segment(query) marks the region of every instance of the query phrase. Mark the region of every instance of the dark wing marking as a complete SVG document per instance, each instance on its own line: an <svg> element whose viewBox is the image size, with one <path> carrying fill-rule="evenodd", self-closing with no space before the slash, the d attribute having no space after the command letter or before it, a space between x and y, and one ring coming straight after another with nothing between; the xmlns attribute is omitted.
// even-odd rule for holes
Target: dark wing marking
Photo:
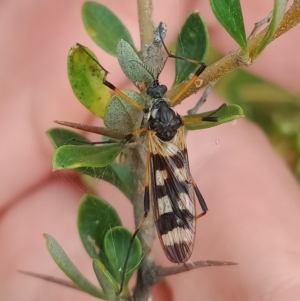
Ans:
<svg viewBox="0 0 300 301"><path fill-rule="evenodd" d="M154 133L148 132L150 155L150 201L153 205L154 218L161 243L167 257L171 262L178 263L183 263L187 261L192 254L195 232L195 198L193 185L188 163L186 160L186 154L183 127L180 128L172 141L168 142L161 141Z"/></svg>

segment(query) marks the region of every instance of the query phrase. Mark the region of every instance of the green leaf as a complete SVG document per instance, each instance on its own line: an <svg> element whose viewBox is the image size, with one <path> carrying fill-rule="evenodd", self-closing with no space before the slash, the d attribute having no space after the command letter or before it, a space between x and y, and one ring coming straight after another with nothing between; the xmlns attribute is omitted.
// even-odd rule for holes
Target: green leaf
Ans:
<svg viewBox="0 0 300 301"><path fill-rule="evenodd" d="M214 114L212 116L217 117L219 121L215 122L204 121L189 123L185 123L188 122L190 118L191 119L208 116L210 116L210 114L214 112L214 111L205 112L200 114L190 115L183 116L183 117L185 124L185 128L188 130L196 130L208 128L220 125L221 124L229 122L242 117L244 116L242 108L237 105L233 104L231 105L227 105L223 107L218 111Z"/></svg>
<svg viewBox="0 0 300 301"><path fill-rule="evenodd" d="M112 184L122 191L127 197L130 201L133 185L132 178L129 164L119 164L112 162L111 164L105 167L86 167L76 168L77 171L82 174L85 174L94 178L103 180L108 182ZM80 135L75 132L61 128L51 128L46 133L55 148L59 148L61 146L66 145L83 142L83 143L91 141L87 139L84 136Z"/></svg>
<svg viewBox="0 0 300 301"><path fill-rule="evenodd" d="M201 16L197 13L192 13L187 19L181 29L177 42L176 51L176 55L184 58L191 59L201 62L204 58L207 52L208 48L209 41L207 28L205 23ZM176 61L176 76L174 85L178 85L189 77L193 73L199 68L199 64L191 63L178 59Z"/></svg>
<svg viewBox="0 0 300 301"><path fill-rule="evenodd" d="M106 52L114 56L116 56L117 43L122 39L133 45L133 42L129 32L123 24L114 13L110 11L107 7L95 2L85 2L82 7L82 17L85 28L87 32L96 44Z"/></svg>
<svg viewBox="0 0 300 301"><path fill-rule="evenodd" d="M119 299L116 295L118 293L119 289L117 281L113 278L113 277L107 270L100 260L94 258L93 263L93 267L98 280L108 301L114 301Z"/></svg>
<svg viewBox="0 0 300 301"><path fill-rule="evenodd" d="M79 209L78 214L78 218L77 223L80 236L83 244L86 250L91 258L97 258L106 264L106 260L105 255L103 252L104 248L104 238L107 231L112 228L116 226L121 226L121 222L118 215L112 206L106 202L104 200L92 195L85 195L82 199Z"/></svg>
<svg viewBox="0 0 300 301"><path fill-rule="evenodd" d="M80 143L80 142L84 143L91 142L83 136L73 131L64 129L62 128L50 128L46 133L55 149L59 147L67 144L71 144Z"/></svg>
<svg viewBox="0 0 300 301"><path fill-rule="evenodd" d="M130 44L123 40L120 40L117 47L117 57L122 70L127 77L132 82L141 90L145 90L147 87L151 86L153 82L153 78L149 72L145 67L143 62L142 62L137 54Z"/></svg>
<svg viewBox="0 0 300 301"><path fill-rule="evenodd" d="M273 36L280 24L284 16L286 9L287 1L285 0L274 0L274 4L272 20L264 37L256 52L253 56L254 60L264 49L271 41Z"/></svg>
<svg viewBox="0 0 300 301"><path fill-rule="evenodd" d="M124 192L123 193L131 200L131 195L133 187L133 181L131 171L131 166L128 164L118 164L115 162L114 162L110 165L113 170L115 174L117 174L120 179L120 180L126 188L121 190Z"/></svg>
<svg viewBox="0 0 300 301"><path fill-rule="evenodd" d="M114 161L114 160L122 150L124 146L118 143L113 143L98 147L83 145L65 145L58 148L55 152L53 157L52 164L54 170L64 170L73 169L81 167L104 167L108 165Z"/></svg>
<svg viewBox="0 0 300 301"><path fill-rule="evenodd" d="M239 0L210 0L210 2L213 12L218 20L233 39L237 42L244 52L246 54L248 54L248 48L245 30L244 25L243 17Z"/></svg>
<svg viewBox="0 0 300 301"><path fill-rule="evenodd" d="M68 257L62 248L54 238L49 235L45 234L46 242L47 248L52 257L61 270L77 285L79 289L93 296L101 299L105 299L105 296L102 290L97 287L84 277L74 265Z"/></svg>
<svg viewBox="0 0 300 301"><path fill-rule="evenodd" d="M140 128L142 120L144 115L141 111L134 107L129 103L117 95L114 95L111 99L107 107L106 112L104 119L105 126L110 130L117 132L125 136ZM143 95L133 91L125 90L121 90L125 94L135 102L143 106L144 106L145 102Z"/></svg>
<svg viewBox="0 0 300 301"><path fill-rule="evenodd" d="M95 55L88 48L84 47L84 49L79 46L74 46L70 51L68 57L68 72L69 80L71 84L73 91L80 102L89 110L96 115L100 117L104 116L106 107L111 97L108 87L103 84L104 72L100 66L92 58L98 61ZM88 55L85 51L87 51L91 56Z"/></svg>
<svg viewBox="0 0 300 301"><path fill-rule="evenodd" d="M123 267L129 246L132 233L128 230L124 228L119 226L111 229L106 233L104 243L104 250L107 257L112 267L113 272L113 276L120 282L123 271ZM142 253L142 249L141 244L138 238L136 237L132 245L128 262L126 271L125 284L126 285L133 274L138 267L141 261Z"/></svg>
<svg viewBox="0 0 300 301"><path fill-rule="evenodd" d="M110 183L116 187L130 200L131 198L133 183L129 165L125 164L118 164L114 162L109 165L105 167L101 168L99 167L95 168L89 167L80 168L76 169L79 173L85 174L97 179L103 180Z"/></svg>

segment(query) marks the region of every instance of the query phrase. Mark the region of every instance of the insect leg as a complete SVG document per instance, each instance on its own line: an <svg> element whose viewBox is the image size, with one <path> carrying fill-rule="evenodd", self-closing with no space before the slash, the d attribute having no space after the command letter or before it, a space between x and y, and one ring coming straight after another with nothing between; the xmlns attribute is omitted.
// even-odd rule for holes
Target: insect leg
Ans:
<svg viewBox="0 0 300 301"><path fill-rule="evenodd" d="M209 115L200 117L192 117L186 116L182 117L184 124L193 123L198 123L204 121L216 122L218 121L218 117L214 116L212 116L222 109L222 108L226 106L225 102L224 104L223 104L215 110L210 113Z"/></svg>
<svg viewBox="0 0 300 301"><path fill-rule="evenodd" d="M143 112L144 112L144 107L138 104L126 95L120 90L115 87L114 85L109 82L104 78L103 80L103 84L110 88L112 90L120 97L124 100L126 101L134 107Z"/></svg>
<svg viewBox="0 0 300 301"><path fill-rule="evenodd" d="M111 138L105 141L99 141L91 142L78 140L74 138L70 140L69 140L67 144L65 145L95 145L110 144L114 143L118 143L121 141L112 139Z"/></svg>
<svg viewBox="0 0 300 301"><path fill-rule="evenodd" d="M199 75L205 70L206 66L204 63L200 62L200 66L195 73L186 83L184 87L173 97L175 98L170 99L170 102L171 106L175 106L178 100L184 93L190 89L190 88L198 78Z"/></svg>
<svg viewBox="0 0 300 301"><path fill-rule="evenodd" d="M182 117L183 121L184 124L195 123L197 123L205 121L217 122L218 121L217 117L211 116L195 117L187 117L189 116L185 117L186 116Z"/></svg>
<svg viewBox="0 0 300 301"><path fill-rule="evenodd" d="M148 154L147 159L146 165L145 182L144 204L144 215L135 231L132 236L130 240L128 249L126 257L124 262L122 275L121 279L120 288L118 294L119 296L121 292L122 292L124 284L126 272L126 270L131 249L133 243L136 236L143 225L147 217L149 211L150 203L149 182L149 176L150 158L150 154Z"/></svg>
<svg viewBox="0 0 300 301"><path fill-rule="evenodd" d="M144 132L148 131L148 128L147 127L143 127L133 132L126 136L125 137L124 139L126 143L127 142L130 141L133 137Z"/></svg>
<svg viewBox="0 0 300 301"><path fill-rule="evenodd" d="M195 73L192 78L190 78L179 92L177 95L175 95L173 99L170 99L170 103L172 107L176 105L178 100L194 83L198 78L201 73L205 70L206 66L204 63L197 60L182 57L174 55L168 50L166 46L162 37L161 33L162 21L159 25L159 32L161 41L164 48L166 52L168 57L166 58L171 58L183 60L194 64L200 65L200 66ZM165 60L164 65L166 62Z"/></svg>
<svg viewBox="0 0 300 301"><path fill-rule="evenodd" d="M203 118L205 118L210 117L215 114L222 109L222 108L226 106L226 103L223 103L223 104L213 111L208 115Z"/></svg>
<svg viewBox="0 0 300 301"><path fill-rule="evenodd" d="M77 43L76 45L82 49L96 64L100 66L100 67L104 72L105 74L103 80L103 84L108 87L112 90L119 96L124 100L126 101L134 107L138 109L139 110L144 112L144 107L138 104L126 95L120 90L117 88L111 83L106 80L106 75L107 77L108 72L95 58L91 56L89 52L84 48L86 47L82 45Z"/></svg>
<svg viewBox="0 0 300 301"><path fill-rule="evenodd" d="M207 213L208 209L208 208L203 197L194 180L193 179L192 183L194 190L200 205L203 211L203 212L196 216L195 219L197 219L203 216Z"/></svg>

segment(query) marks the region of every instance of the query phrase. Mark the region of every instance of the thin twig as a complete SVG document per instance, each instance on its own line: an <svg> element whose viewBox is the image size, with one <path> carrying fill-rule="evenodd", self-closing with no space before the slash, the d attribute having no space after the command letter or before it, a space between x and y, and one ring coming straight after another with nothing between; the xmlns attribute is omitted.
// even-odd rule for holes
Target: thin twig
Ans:
<svg viewBox="0 0 300 301"><path fill-rule="evenodd" d="M145 286L150 287L157 283L158 283L164 279L165 277L170 276L177 274L185 273L192 270L201 268L217 266L219 267L224 266L238 265L238 263L226 261L220 261L204 260L202 261L188 262L188 263L166 267L158 266L153 265L151 272L150 274L144 275L143 276L141 280Z"/></svg>
<svg viewBox="0 0 300 301"><path fill-rule="evenodd" d="M196 269L205 267L220 266L238 265L238 263L225 261L220 261L204 260L206 261L201 261L191 262L184 264L176 266L166 267L157 267L158 269L158 274L161 279L167 276L173 275L190 271Z"/></svg>
<svg viewBox="0 0 300 301"><path fill-rule="evenodd" d="M66 280L54 277L41 274L33 272L18 270L18 272L26 275L40 279L57 284L74 289L81 291L83 291L80 289L71 281Z"/></svg>
<svg viewBox="0 0 300 301"><path fill-rule="evenodd" d="M273 12L274 11L270 12L268 16L260 21L256 23L255 23L254 27L252 31L248 37L248 40L252 38L262 26L268 23L269 23L273 16ZM286 6L289 1L290 0L286 0Z"/></svg>
<svg viewBox="0 0 300 301"><path fill-rule="evenodd" d="M256 23L255 23L254 27L252 31L248 37L248 40L255 36L255 35L260 28L264 25L268 23L269 23L272 18L273 14L273 10L272 12L270 12L268 16L260 21Z"/></svg>
<svg viewBox="0 0 300 301"><path fill-rule="evenodd" d="M208 84L205 89L202 96L201 97L194 107L192 109L188 110L188 115L192 115L197 113L200 107L206 102L207 98L214 86L215 86L216 82L212 82Z"/></svg>
<svg viewBox="0 0 300 301"><path fill-rule="evenodd" d="M104 127L101 127L83 124L70 122L66 121L62 121L54 120L53 122L58 124L73 128L101 135L112 138L117 139L124 139L125 137L119 133L114 131L112 131Z"/></svg>

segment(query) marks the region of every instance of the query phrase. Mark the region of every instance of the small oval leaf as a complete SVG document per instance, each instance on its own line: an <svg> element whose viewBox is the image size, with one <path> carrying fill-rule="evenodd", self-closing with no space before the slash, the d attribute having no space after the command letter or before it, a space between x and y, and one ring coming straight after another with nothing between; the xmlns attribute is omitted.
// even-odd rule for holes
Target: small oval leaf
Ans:
<svg viewBox="0 0 300 301"><path fill-rule="evenodd" d="M143 112L134 107L130 104L117 95L114 95L111 99L107 107L106 112L104 118L104 123L106 127L110 130L117 132L125 136L140 128L143 117ZM125 94L135 102L143 106L145 105L145 100L142 94L133 91L125 90L121 90Z"/></svg>
<svg viewBox="0 0 300 301"><path fill-rule="evenodd" d="M104 115L107 104L111 97L108 87L103 84L104 72L102 68L96 63L97 59L95 55L88 48L79 46L74 46L70 51L68 57L68 74L69 78L73 91L78 99L86 108L99 117L103 117ZM90 55L90 56L85 52L86 50ZM93 57L96 61L92 60Z"/></svg>
<svg viewBox="0 0 300 301"><path fill-rule="evenodd" d="M119 289L118 283L105 267L100 260L94 258L93 263L93 267L98 280L101 286L106 297L106 300L111 301L116 301L116 294L118 293Z"/></svg>
<svg viewBox="0 0 300 301"><path fill-rule="evenodd" d="M104 200L92 195L86 195L82 198L78 213L78 218L77 223L80 236L83 244L86 250L91 258L98 258L106 264L105 257L103 253L104 247L104 238L107 231L112 228L116 226L120 226L121 222L117 213L111 205L104 201Z"/></svg>
<svg viewBox="0 0 300 301"><path fill-rule="evenodd" d="M123 146L122 144L115 143L113 144L105 145L98 147L82 145L66 145L62 146L56 150L53 157L52 164L54 170L66 170L73 169L81 167L104 167L108 165L114 161L114 160L122 150Z"/></svg>
<svg viewBox="0 0 300 301"><path fill-rule="evenodd" d="M279 26L284 16L286 9L287 1L285 0L274 0L274 4L272 20L264 37L255 54L253 55L253 59L255 59L264 49L270 42L275 32Z"/></svg>
<svg viewBox="0 0 300 301"><path fill-rule="evenodd" d="M203 20L199 13L192 13L187 19L181 29L177 42L176 51L176 55L188 59L192 59L201 62L204 58L208 50L209 43L208 32L206 25ZM183 60L177 59L176 62L176 76L174 85L178 85L189 77L189 75L195 72L199 68L199 64L191 63Z"/></svg>
<svg viewBox="0 0 300 301"><path fill-rule="evenodd" d="M125 194L125 195L130 201L132 191L133 183L129 164L117 164L116 162L112 162L110 165L103 167L89 167L75 168L79 173L87 175L97 179L101 179L110 183L116 187ZM53 145L56 149L64 145L75 144L76 141L78 144L87 142L91 142L83 136L78 134L75 132L61 128L51 128L46 133Z"/></svg>
<svg viewBox="0 0 300 301"><path fill-rule="evenodd" d="M154 80L149 71L145 68L144 64L140 59L135 51L130 44L123 40L120 40L117 47L117 57L120 65L124 73L130 81L134 83L141 91L146 90L147 87L151 86Z"/></svg>
<svg viewBox="0 0 300 301"><path fill-rule="evenodd" d="M189 119L191 119L208 116L216 110L212 111L206 112L200 114L190 115L183 116L183 120L185 124L185 128L188 130L196 130L209 128L220 125L221 124L229 122L239 118L244 117L242 108L237 105L233 104L231 105L227 105L223 107L218 111L214 114L211 116L217 117L218 121L214 122L206 121L202 121L198 122L188 123Z"/></svg>
<svg viewBox="0 0 300 301"><path fill-rule="evenodd" d="M132 233L124 227L114 227L107 232L105 236L104 245L104 250L107 257L111 265L113 272L114 276L120 283L123 272L123 268L125 260L128 250ZM128 260L127 269L126 267L125 286L133 274L138 267L141 261L142 255L142 249L141 244L138 238L136 237L131 247L130 255Z"/></svg>
<svg viewBox="0 0 300 301"><path fill-rule="evenodd" d="M239 45L245 54L248 54L248 48L243 18L242 12L239 0L232 0L228 1L220 0L210 0L210 2L213 12L218 20L229 34Z"/></svg>
<svg viewBox="0 0 300 301"><path fill-rule="evenodd" d="M45 234L46 242L47 248L50 254L56 263L63 272L77 285L79 289L93 296L101 299L105 299L105 296L102 290L94 285L88 280L84 277L70 260L65 252L55 239L49 235Z"/></svg>
<svg viewBox="0 0 300 301"><path fill-rule="evenodd" d="M116 57L117 43L122 39L133 45L133 42L129 32L123 24L114 13L110 11L107 7L98 3L88 1L83 4L82 9L82 17L85 28L87 32L96 44L106 52Z"/></svg>

